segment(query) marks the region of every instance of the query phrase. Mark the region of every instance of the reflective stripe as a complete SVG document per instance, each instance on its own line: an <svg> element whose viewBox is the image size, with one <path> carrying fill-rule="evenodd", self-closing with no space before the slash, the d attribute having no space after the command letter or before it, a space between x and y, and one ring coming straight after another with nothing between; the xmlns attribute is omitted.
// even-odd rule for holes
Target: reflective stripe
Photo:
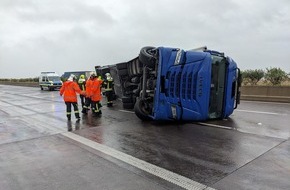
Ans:
<svg viewBox="0 0 290 190"><path fill-rule="evenodd" d="M112 90L113 80L112 79L108 79L106 83L106 89L104 90L108 91Z"/></svg>
<svg viewBox="0 0 290 190"><path fill-rule="evenodd" d="M98 103L97 102L95 108L97 109L93 110L98 113L99 111Z"/></svg>
<svg viewBox="0 0 290 190"><path fill-rule="evenodd" d="M67 115L71 115L71 112L67 112Z"/></svg>
<svg viewBox="0 0 290 190"><path fill-rule="evenodd" d="M79 111L74 111L74 113L79 113Z"/></svg>

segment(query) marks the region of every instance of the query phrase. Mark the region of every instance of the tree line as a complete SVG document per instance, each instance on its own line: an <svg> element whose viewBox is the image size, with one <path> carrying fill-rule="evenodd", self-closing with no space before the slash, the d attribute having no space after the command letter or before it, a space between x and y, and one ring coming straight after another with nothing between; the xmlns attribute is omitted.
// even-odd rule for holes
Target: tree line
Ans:
<svg viewBox="0 0 290 190"><path fill-rule="evenodd" d="M0 78L0 81L7 82L37 82L39 81L39 77L36 77L32 78L22 78L18 79L14 78Z"/></svg>
<svg viewBox="0 0 290 190"><path fill-rule="evenodd" d="M268 85L280 85L285 82L289 85L290 85L290 72L288 75L286 72L279 68L273 67L275 68L266 68L266 70L259 69L251 70L247 70L241 71L243 81L242 84L245 85L255 85L259 84ZM9 78L0 78L0 81L5 82L38 82L39 78L37 77L33 77L35 78L23 78L17 79L13 78L7 79Z"/></svg>
<svg viewBox="0 0 290 190"><path fill-rule="evenodd" d="M255 85L259 84L268 85L281 85L285 82L288 86L290 83L290 77L289 79L290 73L288 75L286 72L279 68L273 67L275 68L266 68L266 70L258 69L253 70L249 70L241 71L243 81L242 84L245 85Z"/></svg>

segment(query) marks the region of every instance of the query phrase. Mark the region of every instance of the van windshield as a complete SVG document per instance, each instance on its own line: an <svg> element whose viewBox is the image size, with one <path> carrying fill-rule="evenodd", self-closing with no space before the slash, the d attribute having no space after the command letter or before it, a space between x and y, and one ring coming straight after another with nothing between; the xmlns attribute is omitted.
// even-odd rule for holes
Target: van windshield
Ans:
<svg viewBox="0 0 290 190"><path fill-rule="evenodd" d="M61 80L59 76L48 76L48 80L51 81L60 81Z"/></svg>
<svg viewBox="0 0 290 190"><path fill-rule="evenodd" d="M212 55L212 63L211 84L210 97L209 114L209 118L214 119L219 118L222 116L223 110L224 100L225 84L227 65L227 61L225 57L220 56Z"/></svg>

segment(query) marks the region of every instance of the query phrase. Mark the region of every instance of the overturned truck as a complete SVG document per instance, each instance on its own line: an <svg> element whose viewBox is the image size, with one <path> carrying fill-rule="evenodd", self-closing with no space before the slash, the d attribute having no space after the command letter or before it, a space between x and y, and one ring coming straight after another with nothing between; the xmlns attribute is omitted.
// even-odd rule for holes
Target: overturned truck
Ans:
<svg viewBox="0 0 290 190"><path fill-rule="evenodd" d="M110 71L115 81L115 93L121 98L124 109L133 109L138 117L142 120L172 120L201 121L211 119L221 119L226 118L232 114L234 109L236 109L240 99L241 74L234 60L220 52L209 50L205 47L186 51L177 48L157 47L145 47L141 49L139 56L127 62L119 63L110 67Z"/></svg>

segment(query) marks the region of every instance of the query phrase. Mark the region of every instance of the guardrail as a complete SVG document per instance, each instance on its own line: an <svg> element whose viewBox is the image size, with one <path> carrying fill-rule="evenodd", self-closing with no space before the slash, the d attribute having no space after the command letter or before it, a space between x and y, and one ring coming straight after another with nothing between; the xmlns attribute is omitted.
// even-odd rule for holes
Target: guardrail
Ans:
<svg viewBox="0 0 290 190"><path fill-rule="evenodd" d="M241 89L241 100L263 101L275 102L279 102L290 103L290 86L242 86Z"/></svg>
<svg viewBox="0 0 290 190"><path fill-rule="evenodd" d="M242 86L241 89L241 100L260 101L275 102L279 102L290 103L290 86ZM24 86L35 87L39 87L39 84L36 82L18 82L0 81L0 84L11 85Z"/></svg>

